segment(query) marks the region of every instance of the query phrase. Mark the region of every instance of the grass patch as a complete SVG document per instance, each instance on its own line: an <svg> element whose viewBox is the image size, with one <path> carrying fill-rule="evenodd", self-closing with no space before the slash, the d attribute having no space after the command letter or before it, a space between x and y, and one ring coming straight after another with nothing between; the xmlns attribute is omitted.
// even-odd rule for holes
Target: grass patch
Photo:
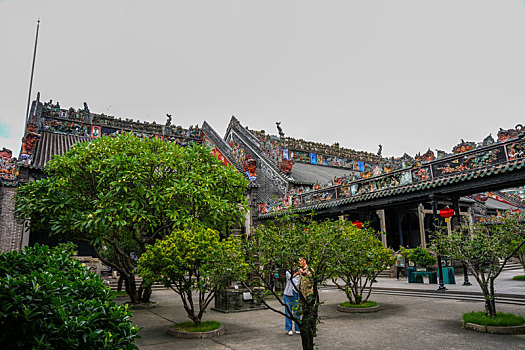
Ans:
<svg viewBox="0 0 525 350"><path fill-rule="evenodd" d="M525 324L525 318L521 316L512 314L508 314L500 312L497 313L495 318L487 317L484 312L471 312L463 314L463 321L480 325L487 326L517 326Z"/></svg>
<svg viewBox="0 0 525 350"><path fill-rule="evenodd" d="M113 292L114 294L114 296L124 296L128 294L124 291L117 291Z"/></svg>
<svg viewBox="0 0 525 350"><path fill-rule="evenodd" d="M525 275L517 275L519 276L514 276L512 279L514 280L525 281Z"/></svg>
<svg viewBox="0 0 525 350"><path fill-rule="evenodd" d="M186 332L203 332L212 331L220 328L221 324L220 322L214 321L207 321L201 322L200 326L195 326L194 322L188 321L186 322L179 323L173 326L172 325L172 329Z"/></svg>
<svg viewBox="0 0 525 350"><path fill-rule="evenodd" d="M339 305L343 307L352 308L369 308L377 306L378 304L377 302L368 300L364 303L358 304L352 304L349 302L344 302L340 304Z"/></svg>

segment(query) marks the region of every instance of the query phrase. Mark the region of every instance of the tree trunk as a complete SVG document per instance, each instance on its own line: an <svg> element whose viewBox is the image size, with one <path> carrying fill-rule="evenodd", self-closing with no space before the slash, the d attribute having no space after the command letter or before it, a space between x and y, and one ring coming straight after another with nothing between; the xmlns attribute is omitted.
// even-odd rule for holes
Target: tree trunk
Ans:
<svg viewBox="0 0 525 350"><path fill-rule="evenodd" d="M494 317L496 317L495 296L494 283L494 279L490 277L489 282L489 292L488 297L486 300L486 312L487 316Z"/></svg>
<svg viewBox="0 0 525 350"><path fill-rule="evenodd" d="M304 333L303 332L302 328L301 331L301 336L302 346L303 350L312 350L314 349L314 345L313 338L314 338L312 334Z"/></svg>
<svg viewBox="0 0 525 350"><path fill-rule="evenodd" d="M309 296L306 303L302 303L302 312L300 325L301 337L302 342L303 350L314 350L314 342L313 340L316 335L316 329L318 317L318 304L315 302L316 298L315 296Z"/></svg>
<svg viewBox="0 0 525 350"><path fill-rule="evenodd" d="M119 278L117 284L117 291L122 291L122 285L124 281L124 279L122 275L120 273Z"/></svg>
<svg viewBox="0 0 525 350"><path fill-rule="evenodd" d="M300 323L301 338L303 350L314 350L314 342L313 340L315 336L316 321L316 317L314 317L314 311L309 308L303 311L302 319Z"/></svg>
<svg viewBox="0 0 525 350"><path fill-rule="evenodd" d="M125 282L126 292L130 298L131 303L135 304L139 303L139 297L137 291L135 279L135 277L133 273L129 275L124 273L121 270L121 276L123 276Z"/></svg>
<svg viewBox="0 0 525 350"><path fill-rule="evenodd" d="M152 293L152 289L151 286L149 286L144 288L142 284L141 285L139 288L139 294L140 302L142 303L146 303L150 302L150 298Z"/></svg>

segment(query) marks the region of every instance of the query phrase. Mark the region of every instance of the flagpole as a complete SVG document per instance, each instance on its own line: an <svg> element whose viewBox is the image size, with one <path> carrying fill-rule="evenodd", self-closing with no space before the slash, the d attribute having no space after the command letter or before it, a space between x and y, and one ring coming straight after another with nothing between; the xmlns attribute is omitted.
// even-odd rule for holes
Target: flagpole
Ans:
<svg viewBox="0 0 525 350"><path fill-rule="evenodd" d="M33 79L36 56L38 38L39 30L40 19L38 19L37 24L36 34L35 41L33 57L30 81L28 98L27 102L26 119L26 126L29 118L29 113L32 88Z"/></svg>

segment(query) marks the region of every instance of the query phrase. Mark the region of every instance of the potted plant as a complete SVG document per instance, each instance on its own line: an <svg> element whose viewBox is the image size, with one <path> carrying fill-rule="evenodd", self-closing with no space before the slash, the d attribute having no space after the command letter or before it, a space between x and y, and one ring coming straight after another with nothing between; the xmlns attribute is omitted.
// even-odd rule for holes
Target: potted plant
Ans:
<svg viewBox="0 0 525 350"><path fill-rule="evenodd" d="M437 258L425 249L421 247L416 247L418 248L408 249L402 248L401 251L406 257L410 261L414 263L416 267L420 269L420 271L426 271L437 262Z"/></svg>

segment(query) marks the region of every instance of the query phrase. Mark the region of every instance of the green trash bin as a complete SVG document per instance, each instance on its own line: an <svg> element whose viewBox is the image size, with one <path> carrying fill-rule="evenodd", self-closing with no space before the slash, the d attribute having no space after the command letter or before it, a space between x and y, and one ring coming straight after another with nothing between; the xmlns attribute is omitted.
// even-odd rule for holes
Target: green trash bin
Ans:
<svg viewBox="0 0 525 350"><path fill-rule="evenodd" d="M443 276L443 280L444 284L454 284L456 283L455 280L454 268L452 267L442 267Z"/></svg>

